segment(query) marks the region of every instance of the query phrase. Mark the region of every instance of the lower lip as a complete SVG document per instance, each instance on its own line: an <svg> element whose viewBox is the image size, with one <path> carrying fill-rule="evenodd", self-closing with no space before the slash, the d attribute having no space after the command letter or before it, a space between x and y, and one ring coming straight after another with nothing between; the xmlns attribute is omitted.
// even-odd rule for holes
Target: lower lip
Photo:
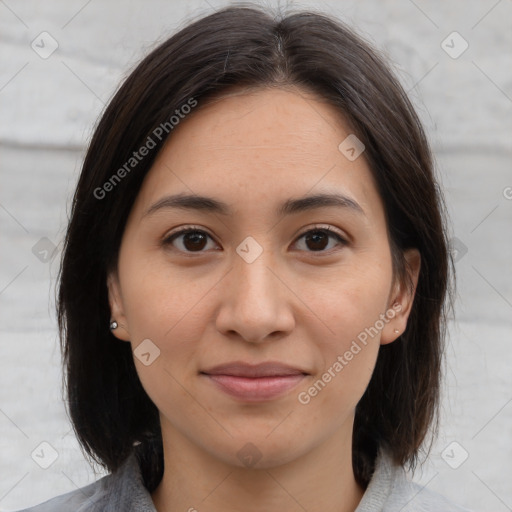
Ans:
<svg viewBox="0 0 512 512"><path fill-rule="evenodd" d="M270 400L282 395L296 386L305 376L304 374L270 377L251 378L226 375L213 375L205 374L219 389L232 396L247 401L256 402Z"/></svg>

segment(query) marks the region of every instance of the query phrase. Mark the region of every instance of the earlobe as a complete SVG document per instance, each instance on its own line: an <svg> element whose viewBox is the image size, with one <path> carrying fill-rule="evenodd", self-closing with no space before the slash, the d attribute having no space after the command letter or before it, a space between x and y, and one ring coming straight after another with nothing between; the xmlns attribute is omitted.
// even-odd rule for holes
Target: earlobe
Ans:
<svg viewBox="0 0 512 512"><path fill-rule="evenodd" d="M108 296L111 314L110 325L105 327L110 329L110 330L115 337L123 341L130 341L130 336L124 312L124 308L120 291L119 280L116 271L111 271L107 277L107 282Z"/></svg>
<svg viewBox="0 0 512 512"><path fill-rule="evenodd" d="M409 315L412 309L421 267L421 256L418 250L414 248L404 251L404 257L406 261L406 278L397 284L390 298L390 306L386 314L387 318L392 317L390 321L385 326L381 334L381 344L388 344L394 341L402 335L406 329Z"/></svg>

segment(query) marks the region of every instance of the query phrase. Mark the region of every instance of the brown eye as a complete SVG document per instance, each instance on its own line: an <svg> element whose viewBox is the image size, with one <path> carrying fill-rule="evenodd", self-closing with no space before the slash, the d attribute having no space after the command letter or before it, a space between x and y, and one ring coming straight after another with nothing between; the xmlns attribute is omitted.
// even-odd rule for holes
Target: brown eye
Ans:
<svg viewBox="0 0 512 512"><path fill-rule="evenodd" d="M203 231L189 228L180 231L168 237L163 241L164 245L173 245L179 250L183 252L202 252L206 247L208 238L212 239L209 234ZM178 239L180 247L176 247L173 243Z"/></svg>
<svg viewBox="0 0 512 512"><path fill-rule="evenodd" d="M328 247L330 239L336 240L338 245L344 246L347 245L346 240L329 228L317 229L310 230L302 234L299 238L299 240L304 238L306 247L310 250L307 252L327 252Z"/></svg>
<svg viewBox="0 0 512 512"><path fill-rule="evenodd" d="M194 228L187 228L174 233L163 240L163 245L170 246L184 253L200 253L208 250L208 239L213 240L211 236L206 232L202 230ZM305 239L305 252L317 252L319 253L330 252L332 245L329 249L330 240L337 242L333 245L344 246L347 245L347 241L342 237L330 228L316 228L303 233L298 240Z"/></svg>

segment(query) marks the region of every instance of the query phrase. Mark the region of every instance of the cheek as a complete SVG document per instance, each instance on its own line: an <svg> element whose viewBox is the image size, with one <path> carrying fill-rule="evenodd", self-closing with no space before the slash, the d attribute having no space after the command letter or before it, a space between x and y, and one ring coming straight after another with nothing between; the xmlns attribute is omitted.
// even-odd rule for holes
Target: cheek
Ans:
<svg viewBox="0 0 512 512"><path fill-rule="evenodd" d="M195 318L201 307L201 301L208 283L201 279L191 278L191 271L170 266L163 257L152 257L132 252L125 262L125 266L122 268L125 278L122 284L124 305L130 332L134 341L141 338L152 336L162 342L175 338L174 334L182 329L184 324L190 328L191 320Z"/></svg>
<svg viewBox="0 0 512 512"><path fill-rule="evenodd" d="M321 323L316 322L317 326L322 325L321 330L325 335L319 336L319 327L316 332L310 331L309 338L317 340L318 353L320 355L317 373L303 389L307 395L303 400L313 402L324 410L333 405L333 413L355 407L365 390L371 378L380 346L381 331L389 320L385 316L390 283L390 273L376 267L366 272L352 271L348 274L331 280L328 288L313 290L307 295L314 310L319 312L318 316Z"/></svg>
<svg viewBox="0 0 512 512"><path fill-rule="evenodd" d="M165 407L171 395L173 403L178 403L183 399L183 408L187 403L187 396L180 384L189 389L189 382L197 373L199 339L204 338L203 333L206 315L208 283L203 280L190 280L190 270L187 275L179 269L170 273L168 265L163 265L155 258L151 260L137 255L133 252L130 258L126 258L122 269L125 280L122 284L125 312L130 334L136 369L143 386L157 407ZM150 356L138 357L149 352ZM209 288L216 282L213 280Z"/></svg>
<svg viewBox="0 0 512 512"><path fill-rule="evenodd" d="M391 265L383 267L376 262L361 264L355 263L334 271L323 279L324 285L308 286L306 296L311 307L325 326L325 331L330 335L325 340L326 345L337 351L342 350L347 342L358 337L359 334L375 325L381 314L385 313L392 279Z"/></svg>
<svg viewBox="0 0 512 512"><path fill-rule="evenodd" d="M201 417L201 410L196 410L187 390L193 389L192 382L197 373L198 352L199 342L203 337L204 324L207 313L203 308L209 303L205 300L205 283L191 282L189 273L187 280L180 270L170 275L169 268L160 264L154 259L151 265L134 265L125 267L125 275L130 276L123 288L126 292L125 309L130 332L135 365L140 380L148 395L160 411L165 411L176 410L181 412L185 411L188 418ZM146 365L143 358L137 358L138 347L147 339L151 340L149 352L154 351L156 355L150 365Z"/></svg>

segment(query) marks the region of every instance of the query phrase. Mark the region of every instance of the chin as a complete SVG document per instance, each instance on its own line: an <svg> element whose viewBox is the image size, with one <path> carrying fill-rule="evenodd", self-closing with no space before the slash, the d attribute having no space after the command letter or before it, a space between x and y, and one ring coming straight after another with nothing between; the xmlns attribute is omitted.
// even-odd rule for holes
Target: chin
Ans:
<svg viewBox="0 0 512 512"><path fill-rule="evenodd" d="M295 434L284 429L278 433L278 428L273 433L271 429L266 428L258 432L253 428L225 440L222 446L210 453L214 456L233 466L250 469L268 469L278 467L292 462L312 449L315 443L308 443Z"/></svg>

